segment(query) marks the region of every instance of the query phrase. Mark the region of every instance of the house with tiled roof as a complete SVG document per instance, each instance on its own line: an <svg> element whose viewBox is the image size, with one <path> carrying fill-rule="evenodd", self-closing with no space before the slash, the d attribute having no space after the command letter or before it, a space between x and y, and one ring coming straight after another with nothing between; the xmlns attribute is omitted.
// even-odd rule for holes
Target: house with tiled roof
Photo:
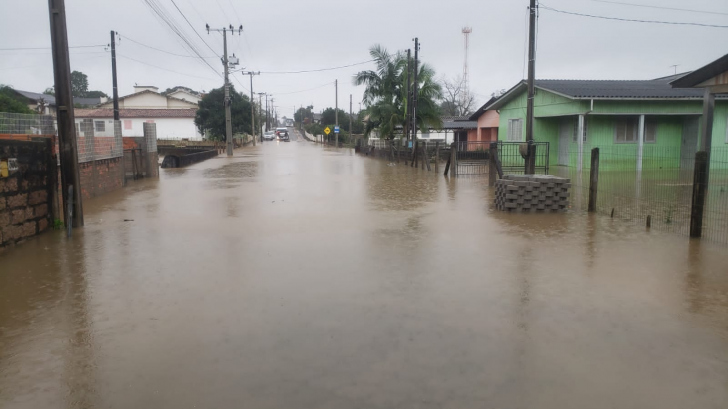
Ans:
<svg viewBox="0 0 728 409"><path fill-rule="evenodd" d="M181 94L169 95L162 95L157 87L151 86L134 86L134 93L125 96L119 97L119 108L146 109L189 109L198 107L198 100L188 96L187 99L178 97ZM109 101L99 106L101 108L113 108L113 101Z"/></svg>
<svg viewBox="0 0 728 409"><path fill-rule="evenodd" d="M549 164L553 166L580 166L588 164L589 148L600 147L623 159L619 165L639 169L654 166L676 168L691 168L698 143L703 100L703 90L673 88L670 83L682 75L646 80L535 80L534 140L549 142ZM499 113L498 141L525 141L527 82L521 81L499 98L482 107L484 111L493 110ZM726 123L728 116L728 97L719 97L716 103L714 133L723 137L713 139L714 146L727 144ZM642 161L647 156L664 158L658 162Z"/></svg>
<svg viewBox="0 0 728 409"><path fill-rule="evenodd" d="M157 139L201 139L202 137L194 123L197 109L148 109L126 108L119 110L119 114L122 131L122 136L127 137L143 136L143 123L156 123ZM113 136L113 109L105 108L98 108L94 109L74 109L77 132L83 132L82 121L91 119L93 122L95 136Z"/></svg>

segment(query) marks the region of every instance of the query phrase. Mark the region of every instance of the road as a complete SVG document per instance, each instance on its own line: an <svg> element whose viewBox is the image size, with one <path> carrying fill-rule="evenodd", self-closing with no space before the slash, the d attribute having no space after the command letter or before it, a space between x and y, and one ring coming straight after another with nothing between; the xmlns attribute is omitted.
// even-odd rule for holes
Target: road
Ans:
<svg viewBox="0 0 728 409"><path fill-rule="evenodd" d="M728 401L728 257L723 248L658 232L648 233L620 221L577 213L550 215L502 214L491 209L492 193L482 178L452 179L304 141L292 133L292 142L267 142L185 168L161 170L160 179L134 182L124 189L85 203L87 225L68 240L59 232L50 232L0 254L0 408L641 408L725 408Z"/></svg>

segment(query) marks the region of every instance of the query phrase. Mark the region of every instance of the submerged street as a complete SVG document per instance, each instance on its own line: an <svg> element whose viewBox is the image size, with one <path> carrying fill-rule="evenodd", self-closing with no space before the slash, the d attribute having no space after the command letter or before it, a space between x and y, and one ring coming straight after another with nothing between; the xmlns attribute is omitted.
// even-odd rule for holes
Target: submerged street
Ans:
<svg viewBox="0 0 728 409"><path fill-rule="evenodd" d="M718 245L636 227L608 217L572 212L561 214L508 214L495 211L487 178L451 178L303 141L292 134L291 142L268 142L236 150L234 158L221 156L182 169L161 169L159 179L130 182L128 187L84 203L86 225L67 240L62 232L49 232L0 253L0 408L547 408L726 408L728 399L728 254Z"/></svg>

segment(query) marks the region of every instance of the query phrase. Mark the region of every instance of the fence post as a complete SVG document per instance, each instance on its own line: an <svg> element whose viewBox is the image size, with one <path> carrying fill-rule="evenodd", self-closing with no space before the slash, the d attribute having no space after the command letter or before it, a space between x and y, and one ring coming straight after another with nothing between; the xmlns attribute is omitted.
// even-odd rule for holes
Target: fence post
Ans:
<svg viewBox="0 0 728 409"><path fill-rule="evenodd" d="M704 151L698 151L695 156L694 177L692 197L690 231L690 237L698 238L702 236L702 229L705 200L707 187L708 166L708 153Z"/></svg>
<svg viewBox="0 0 728 409"><path fill-rule="evenodd" d="M497 176L498 174L496 160L498 153L498 148L496 142L491 142L489 149L489 186L494 186L498 178Z"/></svg>
<svg viewBox="0 0 728 409"><path fill-rule="evenodd" d="M599 164L599 148L593 148L591 154L591 161L590 178L589 193L588 212L596 212L596 208L598 188Z"/></svg>
<svg viewBox="0 0 728 409"><path fill-rule="evenodd" d="M436 174L438 171L439 173L439 141L436 141L435 150L435 164L434 166Z"/></svg>

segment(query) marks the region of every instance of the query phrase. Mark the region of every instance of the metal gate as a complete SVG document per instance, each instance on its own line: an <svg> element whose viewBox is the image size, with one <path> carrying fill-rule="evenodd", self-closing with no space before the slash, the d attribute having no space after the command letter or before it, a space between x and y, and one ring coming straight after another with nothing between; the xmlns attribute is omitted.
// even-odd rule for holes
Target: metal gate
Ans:
<svg viewBox="0 0 728 409"><path fill-rule="evenodd" d="M490 151L489 150L491 142L475 141L462 141L455 142L456 152L456 162L457 166L456 175L482 175L488 173Z"/></svg>

